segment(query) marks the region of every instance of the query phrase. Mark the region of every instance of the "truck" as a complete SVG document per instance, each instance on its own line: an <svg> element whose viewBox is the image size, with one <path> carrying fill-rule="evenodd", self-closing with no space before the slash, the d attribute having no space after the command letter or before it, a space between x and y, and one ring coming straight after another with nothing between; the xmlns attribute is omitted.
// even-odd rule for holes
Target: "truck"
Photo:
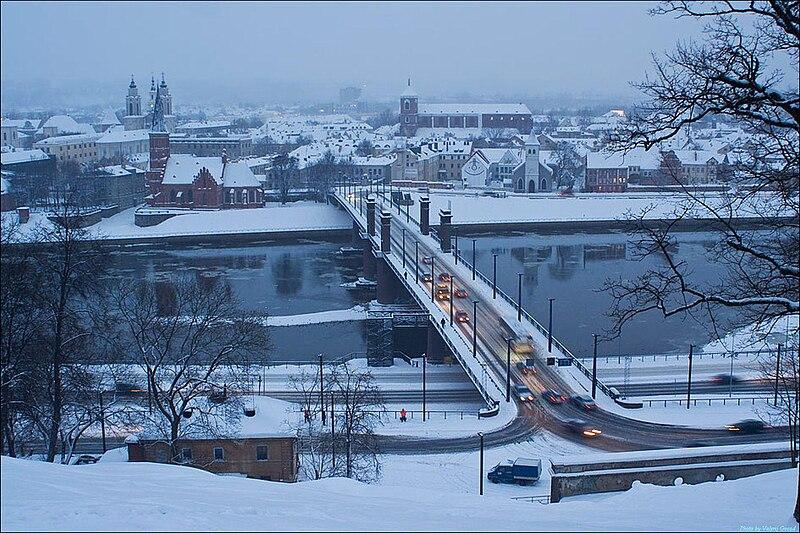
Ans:
<svg viewBox="0 0 800 533"><path fill-rule="evenodd" d="M525 485L529 485L538 482L541 474L541 459L518 458L512 462L510 459L503 463L499 463L490 470L487 475L488 480L493 483L501 483Z"/></svg>

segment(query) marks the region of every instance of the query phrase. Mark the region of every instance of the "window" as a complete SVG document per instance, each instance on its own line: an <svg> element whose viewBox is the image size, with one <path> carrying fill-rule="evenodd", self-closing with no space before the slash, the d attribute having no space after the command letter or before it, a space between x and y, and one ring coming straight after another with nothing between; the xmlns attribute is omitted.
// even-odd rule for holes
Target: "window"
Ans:
<svg viewBox="0 0 800 533"><path fill-rule="evenodd" d="M223 461L225 460L224 453L224 449L221 447L214 447L213 452L215 462L216 461Z"/></svg>
<svg viewBox="0 0 800 533"><path fill-rule="evenodd" d="M264 461L268 460L268 446L264 445L257 445L256 448L256 457L258 461Z"/></svg>
<svg viewBox="0 0 800 533"><path fill-rule="evenodd" d="M410 101L408 100L404 100L404 109L406 110L410 110Z"/></svg>
<svg viewBox="0 0 800 533"><path fill-rule="evenodd" d="M181 454L183 461L187 461L188 462L192 461L193 457L192 456L192 449L190 448L182 448L181 453Z"/></svg>

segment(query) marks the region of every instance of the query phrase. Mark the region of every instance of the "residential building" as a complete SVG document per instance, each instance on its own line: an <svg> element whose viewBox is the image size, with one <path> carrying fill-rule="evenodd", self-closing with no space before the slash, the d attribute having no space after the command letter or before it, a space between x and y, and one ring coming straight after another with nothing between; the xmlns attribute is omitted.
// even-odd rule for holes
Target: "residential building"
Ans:
<svg viewBox="0 0 800 533"><path fill-rule="evenodd" d="M55 136L62 136L84 134L96 134L95 129L89 124L78 123L71 117L67 115L54 115L47 119L36 131L36 138L40 140Z"/></svg>
<svg viewBox="0 0 800 533"><path fill-rule="evenodd" d="M421 146L419 152L420 179L428 181L460 181L462 168L472 153L472 142L467 140L461 140L450 138L432 141Z"/></svg>
<svg viewBox="0 0 800 533"><path fill-rule="evenodd" d="M353 167L353 172L354 176L366 177L371 180L379 179L388 183L392 178L392 168L395 158L391 156L370 156L366 157L356 156L352 156L347 160Z"/></svg>
<svg viewBox="0 0 800 533"><path fill-rule="evenodd" d="M271 481L293 482L297 481L299 458L298 454L297 437L291 436L274 436L266 437L179 439L174 445L179 452L181 464L198 467L217 474L242 475L247 477ZM170 462L170 447L167 441L155 439L137 439L126 440L128 451L128 461L165 463Z"/></svg>
<svg viewBox="0 0 800 533"><path fill-rule="evenodd" d="M197 156L209 156L221 154L224 149L233 160L253 155L253 149L252 136L245 134L229 134L222 136L189 135L184 133L170 135L171 152L178 154L189 154Z"/></svg>
<svg viewBox="0 0 800 533"><path fill-rule="evenodd" d="M584 188L586 192L624 192L627 188L629 173L629 164L621 153L604 151L602 152L590 152L586 154L585 159L586 175Z"/></svg>
<svg viewBox="0 0 800 533"><path fill-rule="evenodd" d="M109 130L98 138L95 143L98 151L98 159L121 159L131 155L146 152L149 148L149 132L146 130L125 130L120 127Z"/></svg>
<svg viewBox="0 0 800 533"><path fill-rule="evenodd" d="M52 136L34 143L34 148L39 149L48 155L53 157L60 163L70 161L74 161L81 164L86 164L97 160L100 158L97 145L97 141L102 135L95 132L83 134Z"/></svg>

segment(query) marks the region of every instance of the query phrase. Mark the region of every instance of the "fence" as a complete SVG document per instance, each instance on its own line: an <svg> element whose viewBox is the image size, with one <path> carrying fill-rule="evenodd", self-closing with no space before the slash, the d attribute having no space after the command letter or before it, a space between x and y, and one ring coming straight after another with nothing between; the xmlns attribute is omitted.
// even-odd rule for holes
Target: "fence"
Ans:
<svg viewBox="0 0 800 533"><path fill-rule="evenodd" d="M705 405L712 406L713 404L732 405L755 405L756 401L769 403L770 398L766 396L761 396L757 397L714 398L698 399L689 400L690 405L694 406L701 405ZM676 404L679 406L684 406L688 403L686 399L666 399L662 400L642 400L642 403L649 407L662 405L666 407L670 404Z"/></svg>
<svg viewBox="0 0 800 533"><path fill-rule="evenodd" d="M527 496L511 497L512 500L531 502L530 503L536 502L544 505L550 503L550 494L546 495L535 495Z"/></svg>
<svg viewBox="0 0 800 533"><path fill-rule="evenodd" d="M686 353L667 353L645 354L612 354L597 357L598 362L607 363L616 359L618 364L622 364L624 360L633 361L637 360L640 362L653 362L675 360L688 360L688 352ZM778 350L764 350L758 351L751 350L731 351L722 352L693 352L693 360L712 359L730 359L732 353L736 359L740 356L751 357L776 354ZM583 355L576 358L583 360L592 359L592 355Z"/></svg>

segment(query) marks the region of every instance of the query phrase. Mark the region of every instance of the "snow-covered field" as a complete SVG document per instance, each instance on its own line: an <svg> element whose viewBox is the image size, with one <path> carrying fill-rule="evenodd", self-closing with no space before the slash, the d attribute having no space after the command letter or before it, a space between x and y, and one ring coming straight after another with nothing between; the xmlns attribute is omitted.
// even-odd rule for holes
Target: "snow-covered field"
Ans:
<svg viewBox="0 0 800 533"><path fill-rule="evenodd" d="M139 227L134 224L134 208L124 210L92 226L87 230L97 239L129 239L174 236L196 236L225 234L299 232L316 230L347 229L352 227L352 223L346 213L332 205L304 201L284 205L270 204L263 208L232 210L206 211L186 211L155 226L147 227ZM31 214L29 222L20 226L22 237L32 234L40 224L51 225L43 213L37 212ZM11 218L16 217L16 213L10 212L2 215Z"/></svg>
<svg viewBox="0 0 800 533"><path fill-rule="evenodd" d="M637 485L627 492L576 498L549 505L510 501L506 496L465 494L458 490L447 490L460 482L444 468L439 469L440 481L414 488L392 484L388 478L383 484L367 485L341 478L291 484L218 476L197 469L164 464L108 462L81 466L67 466L2 457L2 495L0 527L3 531L192 530L238 531L253 530L373 531L378 530L482 530L487 531L568 530L602 530L767 531L797 531L792 515L798 473L790 469L739 480L672 487Z"/></svg>

